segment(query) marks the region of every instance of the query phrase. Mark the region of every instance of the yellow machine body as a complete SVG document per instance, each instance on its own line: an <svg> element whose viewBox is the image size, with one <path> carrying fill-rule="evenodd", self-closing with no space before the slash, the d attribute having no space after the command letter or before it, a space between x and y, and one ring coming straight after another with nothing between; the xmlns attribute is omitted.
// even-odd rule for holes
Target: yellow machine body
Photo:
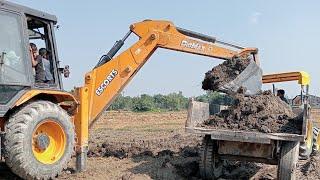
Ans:
<svg viewBox="0 0 320 180"><path fill-rule="evenodd" d="M139 40L126 50L121 53L117 56L97 66L85 75L85 83L83 87L79 87L75 89L73 94L66 92L54 90L32 89L24 93L14 104L13 109L20 107L33 100L36 100L39 95L50 97L71 115L75 127L76 139L76 149L77 155L85 155L88 148L88 130L99 117L110 105L114 99L118 96L121 91L137 73L151 56L157 48L161 48L215 58L224 60L228 60L237 57L242 57L252 56L256 63L259 63L257 54L258 48L244 48L217 40L213 37L176 27L171 21L162 21L146 20L131 25L129 33L133 33L139 37ZM79 160L79 169L84 169L85 164L82 156ZM5 118L0 118L0 125L3 129ZM40 159L40 161L51 163L45 158ZM50 123L43 125L46 129ZM63 143L63 140L59 143Z"/></svg>

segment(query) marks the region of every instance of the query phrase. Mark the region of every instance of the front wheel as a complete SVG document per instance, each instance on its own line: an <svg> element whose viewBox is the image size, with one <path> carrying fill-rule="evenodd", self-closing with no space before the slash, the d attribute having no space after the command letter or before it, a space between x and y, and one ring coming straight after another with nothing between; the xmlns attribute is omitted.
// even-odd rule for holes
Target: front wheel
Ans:
<svg viewBox="0 0 320 180"><path fill-rule="evenodd" d="M46 101L36 101L25 106L8 120L5 125L5 162L14 173L24 179L51 179L56 177L67 165L71 157L74 150L75 140L74 128L69 116L65 111L56 104Z"/></svg>

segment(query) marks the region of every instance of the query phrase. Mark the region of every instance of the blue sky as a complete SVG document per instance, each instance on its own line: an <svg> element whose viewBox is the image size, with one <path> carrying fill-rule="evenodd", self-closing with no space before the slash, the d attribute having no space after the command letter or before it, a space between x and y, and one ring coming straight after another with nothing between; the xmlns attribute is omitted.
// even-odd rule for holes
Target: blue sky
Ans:
<svg viewBox="0 0 320 180"><path fill-rule="evenodd" d="M66 90L83 84L83 75L92 69L102 54L106 53L112 46L116 40L120 39L128 30L129 24L146 19L163 19L173 21L177 26L214 36L220 39L249 47L259 47L261 65L265 73L303 70L309 72L312 78L311 90L312 94L319 94L320 85L319 76L319 57L316 52L320 52L320 20L320 1L308 1L288 0L284 1L270 0L216 1L212 0L194 1L167 0L157 1L143 0L139 1L109 0L94 0L90 1L60 0L51 1L37 0L12 0L18 3L54 14L58 17L60 28L56 33L58 43L60 60L65 64L71 65L71 75L69 79L64 79ZM159 49L150 59L124 91L124 95L131 95L165 93L181 91L188 96L193 96L205 93L201 89L201 82L205 72L223 61L209 58ZM286 83L278 86L286 89L290 97L299 93L299 86L295 83ZM129 44L137 39L130 38Z"/></svg>

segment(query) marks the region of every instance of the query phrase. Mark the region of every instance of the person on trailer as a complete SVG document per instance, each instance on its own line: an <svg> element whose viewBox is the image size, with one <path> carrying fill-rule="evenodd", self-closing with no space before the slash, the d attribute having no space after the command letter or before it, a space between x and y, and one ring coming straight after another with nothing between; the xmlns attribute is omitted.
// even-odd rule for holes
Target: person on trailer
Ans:
<svg viewBox="0 0 320 180"><path fill-rule="evenodd" d="M277 95L280 99L288 104L290 103L288 101L285 97L285 90L281 89L280 88L277 92Z"/></svg>

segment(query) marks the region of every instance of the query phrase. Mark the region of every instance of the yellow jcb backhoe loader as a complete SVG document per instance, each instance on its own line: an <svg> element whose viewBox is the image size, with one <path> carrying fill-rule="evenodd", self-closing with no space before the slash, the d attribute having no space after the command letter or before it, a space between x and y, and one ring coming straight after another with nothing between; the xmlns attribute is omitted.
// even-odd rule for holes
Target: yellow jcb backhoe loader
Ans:
<svg viewBox="0 0 320 180"><path fill-rule="evenodd" d="M137 73L157 48L162 48L216 58L224 60L228 60L238 56L250 56L258 64L257 48L245 48L228 43L220 41L213 37L176 27L173 23L166 21L145 20L131 25L128 33L120 40L113 47L107 54L103 56L95 67L84 76L85 84L81 87L75 89L75 95L64 91L61 79L64 68L60 68L54 31L57 20L55 16L33 9L6 1L0 0L0 127L2 156L10 169L17 175L25 179L46 179L55 178L66 166L75 151L76 158L76 166L79 171L85 169L88 146L88 128L108 107L121 91ZM31 60L32 55L29 50L29 42L43 42L50 55L51 72L54 79L52 83L35 83ZM126 50L114 57L132 32L139 37L138 41Z"/></svg>

